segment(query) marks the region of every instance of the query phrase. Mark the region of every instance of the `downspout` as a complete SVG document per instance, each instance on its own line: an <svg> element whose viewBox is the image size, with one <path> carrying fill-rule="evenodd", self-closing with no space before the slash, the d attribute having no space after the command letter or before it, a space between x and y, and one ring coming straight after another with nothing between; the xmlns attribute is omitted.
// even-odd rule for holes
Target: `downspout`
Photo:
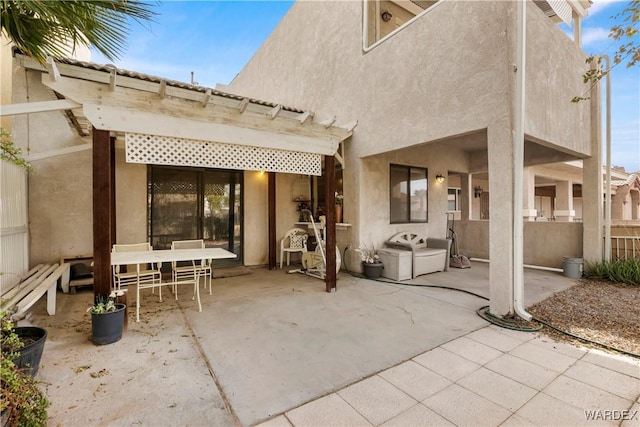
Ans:
<svg viewBox="0 0 640 427"><path fill-rule="evenodd" d="M611 210L612 206L611 199L611 93L610 70L610 61L608 55L601 55L600 58L605 60L606 64L606 149L606 168L605 191L605 231L604 260L608 263L611 259Z"/></svg>
<svg viewBox="0 0 640 427"><path fill-rule="evenodd" d="M532 320L532 315L525 311L523 304L523 196L524 135L525 93L526 38L526 1L517 1L517 53L515 70L516 76L516 82L514 102L514 130L513 139L514 151L513 174L513 305L516 314L527 321Z"/></svg>

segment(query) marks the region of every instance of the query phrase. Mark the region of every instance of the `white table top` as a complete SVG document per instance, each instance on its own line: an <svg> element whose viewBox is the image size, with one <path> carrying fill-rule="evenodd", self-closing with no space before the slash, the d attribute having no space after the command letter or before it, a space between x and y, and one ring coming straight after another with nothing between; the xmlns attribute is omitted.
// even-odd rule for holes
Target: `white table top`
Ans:
<svg viewBox="0 0 640 427"><path fill-rule="evenodd" d="M236 254L221 248L206 248L202 249L185 249L165 250L114 252L111 253L111 265L142 264L160 262L185 261L207 259L228 259L237 258Z"/></svg>

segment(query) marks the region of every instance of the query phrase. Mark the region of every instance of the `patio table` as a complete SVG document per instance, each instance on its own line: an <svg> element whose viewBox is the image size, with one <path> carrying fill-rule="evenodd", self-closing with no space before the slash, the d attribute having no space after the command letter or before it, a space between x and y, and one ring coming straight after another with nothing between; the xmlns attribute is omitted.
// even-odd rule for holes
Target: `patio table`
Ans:
<svg viewBox="0 0 640 427"><path fill-rule="evenodd" d="M135 264L139 274L141 264L186 261L199 261L219 259L227 259L236 258L236 254L221 248L196 248L192 249L157 250L147 251L111 252L111 265L130 265ZM193 284L195 288L199 312L202 312L199 293L199 272L195 268L194 275L194 280L183 280L176 282L172 281L166 282L140 284L139 275L136 284L136 321L139 322L140 293L140 289L151 288L157 286L173 286L186 283Z"/></svg>

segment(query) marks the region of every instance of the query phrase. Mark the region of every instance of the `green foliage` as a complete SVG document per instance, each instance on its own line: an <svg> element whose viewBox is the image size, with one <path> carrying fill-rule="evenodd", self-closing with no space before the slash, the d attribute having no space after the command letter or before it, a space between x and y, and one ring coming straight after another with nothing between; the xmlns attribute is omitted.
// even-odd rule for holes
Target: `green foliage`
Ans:
<svg viewBox="0 0 640 427"><path fill-rule="evenodd" d="M614 55L613 60L614 64L619 64L626 60L626 67L629 68L636 65L640 60L640 45L638 39L638 29L637 27L640 22L640 0L630 1L628 7L618 14L612 17L615 20L622 20L623 24L612 27L610 31L609 37L617 41L626 40L618 49Z"/></svg>
<svg viewBox="0 0 640 427"><path fill-rule="evenodd" d="M6 312L2 312L2 357L0 361L0 382L1 386L0 405L0 410L6 418L7 426L11 427L18 426L33 427L46 426L48 417L46 410L50 403L43 394L34 379L16 366L13 362L23 344L13 330L14 326Z"/></svg>
<svg viewBox="0 0 640 427"><path fill-rule="evenodd" d="M21 155L21 149L15 146L11 138L11 136L4 128L0 128L0 159L8 161L13 163L25 169L30 172L35 172L31 166Z"/></svg>
<svg viewBox="0 0 640 427"><path fill-rule="evenodd" d="M632 259L610 261L594 262L586 262L584 270L584 277L592 279L609 280L618 283L623 283L633 285L640 286L640 259Z"/></svg>
<svg viewBox="0 0 640 427"><path fill-rule="evenodd" d="M640 0L632 0L628 4L621 12L611 17L611 19L620 23L610 28L609 38L622 43L613 55L613 64L610 69L602 69L601 57L591 56L585 61L589 64L596 62L595 67L583 74L583 82L588 83L595 84L603 78L615 67L626 62L626 68L630 68L637 65L640 60L640 44L638 34L638 26L640 23ZM582 97L576 96L572 100L573 104L590 98Z"/></svg>
<svg viewBox="0 0 640 427"><path fill-rule="evenodd" d="M150 20L157 13L151 10L152 4L137 0L96 0L88 1L76 0L60 1L38 0L2 0L0 4L0 18L2 31L21 51L42 63L46 61L47 56L61 57L65 56L64 46L71 43L74 48L78 45L93 46L110 60L115 60L126 45L126 38L129 32L128 17L140 22Z"/></svg>
<svg viewBox="0 0 640 427"><path fill-rule="evenodd" d="M88 308L86 311L90 313L102 314L115 311L117 307L116 307L114 299L115 297L113 294L106 299L102 295L98 295L96 299L96 303Z"/></svg>

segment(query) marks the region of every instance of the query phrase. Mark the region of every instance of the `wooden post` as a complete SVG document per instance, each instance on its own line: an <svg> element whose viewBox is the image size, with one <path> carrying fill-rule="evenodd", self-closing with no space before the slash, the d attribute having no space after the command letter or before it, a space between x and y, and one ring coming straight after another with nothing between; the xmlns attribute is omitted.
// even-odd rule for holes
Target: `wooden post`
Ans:
<svg viewBox="0 0 640 427"><path fill-rule="evenodd" d="M268 266L270 270L276 270L276 253L277 249L276 244L276 176L275 172L268 172Z"/></svg>
<svg viewBox="0 0 640 427"><path fill-rule="evenodd" d="M326 286L326 292L335 292L337 279L336 268L336 226L335 203L335 194L336 190L335 177L335 160L334 156L325 156L325 202L326 228L325 232L326 240L326 276L325 280Z"/></svg>
<svg viewBox="0 0 640 427"><path fill-rule="evenodd" d="M110 132L105 130L100 130L93 128L93 247L94 269L94 297L102 296L106 298L111 290L111 276L110 253L112 242L112 211L114 207L112 187L112 162Z"/></svg>
<svg viewBox="0 0 640 427"><path fill-rule="evenodd" d="M110 147L111 169L110 173L111 185L110 184L111 190L111 234L110 232L111 240L111 244L117 242L116 233L116 202L115 169L116 160L115 159L116 154L115 147L116 137L110 137ZM108 250L111 250L112 245L110 245Z"/></svg>

